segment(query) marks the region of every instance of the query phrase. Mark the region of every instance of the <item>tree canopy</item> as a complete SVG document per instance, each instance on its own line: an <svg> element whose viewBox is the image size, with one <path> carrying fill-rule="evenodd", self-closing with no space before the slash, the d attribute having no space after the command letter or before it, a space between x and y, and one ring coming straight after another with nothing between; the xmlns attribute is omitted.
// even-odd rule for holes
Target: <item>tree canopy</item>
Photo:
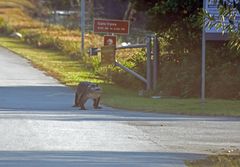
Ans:
<svg viewBox="0 0 240 167"><path fill-rule="evenodd" d="M200 0L149 0L130 0L132 3L135 9L140 11L144 11L151 17L151 21L149 22L149 26L152 30L156 30L169 28L172 24L178 21L182 21L185 19L193 18L194 17L198 14L202 7L202 1Z"/></svg>
<svg viewBox="0 0 240 167"><path fill-rule="evenodd" d="M230 44L229 42L231 48L235 48L239 53L240 51L240 22L239 18L240 14L240 1L238 0L232 0L228 1L224 0L215 0L212 2L216 4L219 12L219 16L212 15L207 11L203 11L204 13L202 17L206 18L205 19L204 25L205 24L209 27L216 27L217 29L221 29L223 33L229 33L231 38L230 39ZM237 18L238 16L238 20Z"/></svg>
<svg viewBox="0 0 240 167"><path fill-rule="evenodd" d="M240 12L240 0L213 0L217 5L219 12L219 17L216 22L216 16L210 15L205 11L202 10L203 6L203 0L130 0L136 10L141 11L145 11L149 15L151 19L149 19L148 28L156 32L163 32L167 30L167 29L171 29L171 31L175 31L177 27L183 30L189 31L198 31L204 23L203 21L205 17L205 23L210 27L214 26L218 29L222 28L223 32L229 32L231 37L230 43L230 47L234 48L240 51L240 23L236 23L236 17ZM227 25L224 23L227 19L230 22Z"/></svg>
<svg viewBox="0 0 240 167"><path fill-rule="evenodd" d="M44 5L48 6L50 8L60 10L65 9L63 10L69 9L79 4L79 0L45 0L44 3Z"/></svg>

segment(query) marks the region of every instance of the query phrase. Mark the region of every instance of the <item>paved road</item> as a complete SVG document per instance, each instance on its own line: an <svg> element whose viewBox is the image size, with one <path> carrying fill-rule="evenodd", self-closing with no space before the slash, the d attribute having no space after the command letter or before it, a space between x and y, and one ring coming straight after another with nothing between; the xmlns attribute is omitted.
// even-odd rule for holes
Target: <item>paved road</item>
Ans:
<svg viewBox="0 0 240 167"><path fill-rule="evenodd" d="M125 166L134 167L184 167L184 160L188 160L202 158L208 154L220 151L224 149L240 149L240 118L212 117L198 117L182 116L137 112L130 112L104 107L100 110L94 110L91 106L91 100L87 105L88 111L81 111L72 107L74 95L74 91L60 84L54 79L35 69L30 65L28 61L19 57L5 49L0 48L0 162L0 166L20 167L45 166L58 167L62 166L107 167Z"/></svg>

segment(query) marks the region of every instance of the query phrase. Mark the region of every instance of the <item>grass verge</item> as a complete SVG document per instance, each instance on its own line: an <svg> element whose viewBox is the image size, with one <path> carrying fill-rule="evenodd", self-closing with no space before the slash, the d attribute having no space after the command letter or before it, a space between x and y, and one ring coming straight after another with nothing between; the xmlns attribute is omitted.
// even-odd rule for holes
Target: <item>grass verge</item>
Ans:
<svg viewBox="0 0 240 167"><path fill-rule="evenodd" d="M7 48L20 55L30 60L34 66L45 71L50 75L58 79L62 83L68 86L73 86L77 85L81 81L85 81L85 80L94 82L101 83L104 90L103 98L103 103L106 105L118 108L126 109L131 110L138 110L152 112L156 112L178 114L198 115L227 116L240 116L240 100L218 100L208 99L204 105L201 105L199 99L168 99L166 98L154 99L142 97L139 97L136 92L117 87L117 86L109 84L104 84L104 81L99 78L89 71L85 69L79 62L78 60L73 60L70 58L57 51L42 49L38 49L31 46L27 45L22 41L6 37L0 37L0 45Z"/></svg>
<svg viewBox="0 0 240 167"><path fill-rule="evenodd" d="M72 86L76 85L81 81L89 80L87 81L89 81L98 83L103 82L100 78L98 78L91 73L91 71L87 70L80 64L78 60L74 60L69 57L58 51L54 50L43 49L35 48L26 44L22 41L11 38L5 37L1 37L0 40L0 45L14 52L31 61L34 66L40 69L45 71L50 75L57 79L62 83L68 86Z"/></svg>
<svg viewBox="0 0 240 167"><path fill-rule="evenodd" d="M223 116L240 116L240 100L227 100L207 99L205 104L201 104L199 99L187 99L167 98L153 99L151 98L139 97L136 92L134 92L113 86L107 85L105 91L105 104L117 108L121 108L131 110L137 110L155 112L167 113L176 114L199 115Z"/></svg>
<svg viewBox="0 0 240 167"><path fill-rule="evenodd" d="M235 153L237 154L232 154L214 155L208 156L207 159L196 160L192 161L187 161L184 163L188 166L186 167L239 167L240 165L240 153Z"/></svg>

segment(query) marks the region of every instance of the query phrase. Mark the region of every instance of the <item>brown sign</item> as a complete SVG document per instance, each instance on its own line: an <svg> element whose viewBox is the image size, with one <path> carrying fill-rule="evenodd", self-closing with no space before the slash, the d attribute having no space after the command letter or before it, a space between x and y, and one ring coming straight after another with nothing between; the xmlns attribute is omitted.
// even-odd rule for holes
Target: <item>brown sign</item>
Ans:
<svg viewBox="0 0 240 167"><path fill-rule="evenodd" d="M116 45L116 36L106 35L104 37L104 46L111 45L117 46Z"/></svg>
<svg viewBox="0 0 240 167"><path fill-rule="evenodd" d="M125 20L112 20L94 19L94 32L97 33L108 33L125 34L129 34L129 21Z"/></svg>
<svg viewBox="0 0 240 167"><path fill-rule="evenodd" d="M104 65L111 65L115 63L115 53L116 47L113 45L109 45L101 47L101 64Z"/></svg>

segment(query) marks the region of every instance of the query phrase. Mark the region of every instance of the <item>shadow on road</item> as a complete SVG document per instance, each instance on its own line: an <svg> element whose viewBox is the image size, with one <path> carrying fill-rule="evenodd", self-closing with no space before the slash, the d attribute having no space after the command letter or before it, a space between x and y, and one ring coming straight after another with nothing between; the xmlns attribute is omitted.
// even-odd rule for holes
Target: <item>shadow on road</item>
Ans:
<svg viewBox="0 0 240 167"><path fill-rule="evenodd" d="M200 158L205 156L199 154L175 153L148 152L113 152L91 151L0 151L0 166L17 167L43 167L54 167L69 166L97 167L95 166L102 167L131 167L159 167L159 165L166 167L172 167L174 166L181 167L185 166L184 163L185 160L190 159Z"/></svg>
<svg viewBox="0 0 240 167"><path fill-rule="evenodd" d="M131 121L202 121L220 121L239 121L239 118L219 117L200 117L184 116L152 113L140 112L130 112L122 110L119 110L107 107L104 107L100 110L94 110L92 106L92 102L93 101L89 100L86 105L87 111L83 111L72 107L74 99L74 90L63 86L7 86L3 87L0 87L0 114L2 119L10 118L16 119L20 118L29 119L43 120L64 121Z"/></svg>
<svg viewBox="0 0 240 167"><path fill-rule="evenodd" d="M1 110L15 110L31 111L36 110L41 111L48 110L56 110L60 111L65 110L70 110L74 100L74 91L63 86L21 86L17 87L14 86L10 87L0 87L0 106Z"/></svg>

